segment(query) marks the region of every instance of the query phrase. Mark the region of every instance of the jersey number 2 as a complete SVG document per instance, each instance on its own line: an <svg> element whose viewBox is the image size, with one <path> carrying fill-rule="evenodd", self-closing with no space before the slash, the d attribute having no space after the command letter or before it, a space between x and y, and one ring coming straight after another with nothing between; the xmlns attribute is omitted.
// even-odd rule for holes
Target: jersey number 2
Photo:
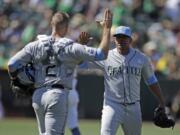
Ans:
<svg viewBox="0 0 180 135"><path fill-rule="evenodd" d="M54 69L56 66L57 65L50 65L52 66L48 66L46 69L46 76L55 77L56 77L56 73Z"/></svg>

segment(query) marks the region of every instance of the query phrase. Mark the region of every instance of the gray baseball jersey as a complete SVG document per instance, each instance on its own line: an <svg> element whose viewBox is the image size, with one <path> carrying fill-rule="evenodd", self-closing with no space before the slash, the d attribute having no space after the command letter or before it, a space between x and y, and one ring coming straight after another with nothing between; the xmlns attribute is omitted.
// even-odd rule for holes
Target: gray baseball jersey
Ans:
<svg viewBox="0 0 180 135"><path fill-rule="evenodd" d="M150 77L154 75L154 72L151 65L150 60L150 59L141 52L135 49L131 48L130 47L130 52L127 56L120 55L116 48L114 49L109 51L108 57L106 60L93 62L96 66L98 68L104 71L104 77L105 93L104 97L107 99L121 103L132 103L140 100L140 86L141 74L146 82ZM95 66L90 64L89 64L90 69L91 68Z"/></svg>
<svg viewBox="0 0 180 135"><path fill-rule="evenodd" d="M22 66L29 62L33 62L33 65L35 69L35 87L37 88L54 84L61 84L66 88L71 89L74 69L77 64L83 60L94 60L95 58L96 48L92 48L75 43L70 39L66 38L60 38L59 40L55 41L51 38L51 36L42 35L37 37L40 39L27 45L19 52L13 57L11 58L10 63L18 60L17 67L16 65L15 69L10 69L11 71L15 70L21 66Z"/></svg>

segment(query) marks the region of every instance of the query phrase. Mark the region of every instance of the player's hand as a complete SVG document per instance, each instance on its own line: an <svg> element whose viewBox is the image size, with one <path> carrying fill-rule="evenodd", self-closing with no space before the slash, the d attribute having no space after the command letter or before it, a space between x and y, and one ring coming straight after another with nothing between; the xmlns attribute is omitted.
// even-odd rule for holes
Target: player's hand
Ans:
<svg viewBox="0 0 180 135"><path fill-rule="evenodd" d="M104 13L104 15L103 20L101 20L95 21L103 27L106 28L111 28L112 24L112 19L113 15L109 9L106 9Z"/></svg>
<svg viewBox="0 0 180 135"><path fill-rule="evenodd" d="M78 39L78 43L85 45L86 44L90 41L91 38L89 33L85 32L81 32Z"/></svg>

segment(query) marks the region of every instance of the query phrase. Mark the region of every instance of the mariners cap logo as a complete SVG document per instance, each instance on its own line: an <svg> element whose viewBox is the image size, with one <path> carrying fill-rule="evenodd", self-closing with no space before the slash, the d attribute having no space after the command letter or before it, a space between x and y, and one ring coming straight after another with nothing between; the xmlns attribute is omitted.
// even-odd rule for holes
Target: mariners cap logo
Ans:
<svg viewBox="0 0 180 135"><path fill-rule="evenodd" d="M130 28L131 27L124 26L120 26L115 29L115 34L114 32L113 36L124 35L130 37L132 36L132 32Z"/></svg>

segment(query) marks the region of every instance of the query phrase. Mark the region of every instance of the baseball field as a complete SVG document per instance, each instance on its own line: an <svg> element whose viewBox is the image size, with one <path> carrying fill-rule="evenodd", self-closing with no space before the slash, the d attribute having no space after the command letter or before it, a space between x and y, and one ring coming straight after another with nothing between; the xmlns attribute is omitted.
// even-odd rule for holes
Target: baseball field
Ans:
<svg viewBox="0 0 180 135"><path fill-rule="evenodd" d="M2 120L0 120L0 135L38 135L38 132L35 119L17 118L6 118ZM169 129L163 129L156 127L150 122L143 122L142 135L180 135L180 123L177 123L174 129L175 130ZM82 134L83 135L99 135L100 123L100 121L98 120L86 120L82 119L81 121L80 119L80 127ZM69 130L67 128L66 131L65 135L71 135ZM123 135L120 129L119 128L117 135Z"/></svg>

